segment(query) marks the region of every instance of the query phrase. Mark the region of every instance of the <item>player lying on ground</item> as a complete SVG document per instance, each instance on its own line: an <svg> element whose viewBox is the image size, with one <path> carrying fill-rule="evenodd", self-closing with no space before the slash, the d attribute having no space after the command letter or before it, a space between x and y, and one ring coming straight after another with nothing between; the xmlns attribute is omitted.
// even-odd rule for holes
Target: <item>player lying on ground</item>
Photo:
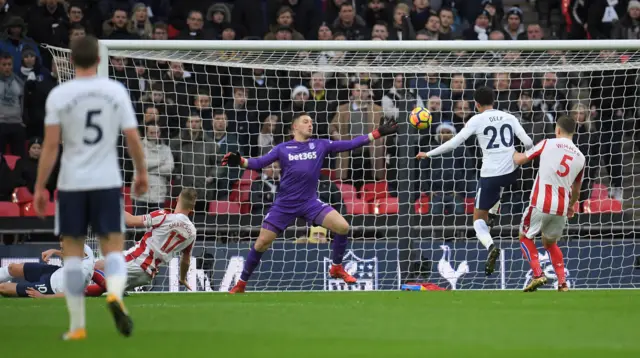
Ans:
<svg viewBox="0 0 640 358"><path fill-rule="evenodd" d="M97 67L100 62L98 40L94 37L88 36L73 42L70 56L75 72L75 78L61 84L52 90L46 101L45 132L42 154L39 161L34 196L34 205L37 215L43 218L48 199L45 187L56 161L62 140L64 144L57 186L58 194L55 219L56 234L62 235L65 249L64 254L63 282L70 322L69 331L62 336L66 340L80 340L86 338L84 289L85 283L82 268L83 247L89 224L99 237L101 250L105 257L105 271L108 290L107 303L119 332L128 337L133 331L133 323L123 303L123 295L127 280L127 268L122 252L124 248L124 232L121 189L123 185L117 147L121 132L126 138L127 146L136 170L133 190L138 196L146 192L148 184L147 173L137 120L128 91L122 84L109 78L97 76Z"/></svg>
<svg viewBox="0 0 640 358"><path fill-rule="evenodd" d="M549 255L558 280L558 291L568 291L562 253L556 242L562 234L568 217L572 217L574 213L573 208L579 197L585 162L585 158L572 141L576 126L575 121L567 116L561 116L557 121L555 130L556 138L542 141L532 148L524 153L515 153L513 158L516 165L521 165L529 162L538 157L540 158L538 170L530 200L530 205L525 211L520 228L520 242L523 255L528 261L533 272L533 278L531 282L523 291L530 292L547 283L547 279L542 270L539 261L538 252L533 240L538 233L542 234L543 244Z"/></svg>
<svg viewBox="0 0 640 358"><path fill-rule="evenodd" d="M522 127L517 118L511 114L493 108L494 102L494 94L493 89L486 87L479 87L474 94L475 105L479 114L473 116L455 137L427 153L421 152L417 155L417 159L431 158L451 151L464 143L470 136L475 135L479 146L482 148L482 166L477 188L473 218L474 222L474 229L479 240L489 251L485 267L485 275L490 275L494 272L496 263L501 251L494 243L490 231L497 213L503 189L512 185L516 182L518 175L518 170L512 159L514 152L515 137L516 135L528 150L534 144Z"/></svg>
<svg viewBox="0 0 640 358"><path fill-rule="evenodd" d="M12 263L5 267L0 267L0 295L7 297L31 297L45 295L49 297L64 297L64 280L62 267L54 265L35 263ZM86 245L84 245L84 256L81 264L84 287L88 285L92 278L94 271L94 256L92 250ZM48 262L52 256L63 257L63 252L65 248L65 244L63 240L60 243L62 250L53 249L47 250L42 253L42 262ZM27 281L23 283L8 282L15 279Z"/></svg>
<svg viewBox="0 0 640 358"><path fill-rule="evenodd" d="M158 210L146 215L134 216L125 212L126 225L132 227L144 227L148 230L140 241L132 248L125 252L128 273L127 290L131 290L137 287L151 284L153 278L161 265L167 265L177 252L181 254L179 282L184 285L187 289L191 290L186 280L187 275L190 264L191 253L196 237L196 228L187 216L193 211L197 195L194 189L187 188L182 190L178 198L176 209L171 213L162 210ZM105 291L104 287L97 283L87 286L86 292L87 296L101 296ZM105 263L103 260L98 260L95 265L96 270L101 270Z"/></svg>
<svg viewBox="0 0 640 358"><path fill-rule="evenodd" d="M318 199L317 190L320 173L325 158L331 153L348 151L366 145L379 138L397 132L396 121L388 121L367 135L363 135L348 141L334 141L322 139L312 139L313 129L313 119L308 115L303 113L294 119L291 126L294 139L277 145L263 157L246 159L241 157L239 153L226 153L222 165L237 166L255 170L264 168L277 160L282 168L282 174L275 200L264 219L258 238L248 255L240 279L230 292L235 294L244 292L248 279L260 262L262 255L276 238L298 217L303 217L311 224L321 226L333 232L331 277L343 279L348 284L356 284L356 279L347 273L342 266L342 261L347 245L347 235L350 227L345 219L329 205Z"/></svg>

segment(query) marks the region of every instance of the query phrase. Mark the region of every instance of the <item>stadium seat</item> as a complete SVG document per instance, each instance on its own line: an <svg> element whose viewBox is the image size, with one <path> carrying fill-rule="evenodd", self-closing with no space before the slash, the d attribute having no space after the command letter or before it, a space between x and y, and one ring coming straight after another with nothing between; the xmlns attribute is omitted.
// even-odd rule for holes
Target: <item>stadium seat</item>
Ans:
<svg viewBox="0 0 640 358"><path fill-rule="evenodd" d="M357 192L354 186L349 184L341 183L335 183L341 193L343 201L350 200L353 198L357 197Z"/></svg>
<svg viewBox="0 0 640 358"><path fill-rule="evenodd" d="M14 203L10 202L0 202L0 216L3 217L19 217L20 215L20 209L18 205Z"/></svg>
<svg viewBox="0 0 640 358"><path fill-rule="evenodd" d="M33 195L29 190L27 187L21 186L23 187L18 187L14 189L12 196L12 201L20 206L28 203L33 201Z"/></svg>
<svg viewBox="0 0 640 358"><path fill-rule="evenodd" d="M20 157L19 156L11 155L4 155L4 159L6 160L8 166L11 170L15 169L16 163Z"/></svg>
<svg viewBox="0 0 640 358"><path fill-rule="evenodd" d="M124 199L124 207L125 211L131 214L133 213L133 205L131 197L131 188L128 186L124 186L122 190L123 195Z"/></svg>
<svg viewBox="0 0 640 358"><path fill-rule="evenodd" d="M605 185L601 184L594 184L591 190L591 193L590 198L593 199L607 199L609 196L608 188Z"/></svg>
<svg viewBox="0 0 640 358"><path fill-rule="evenodd" d="M465 213L468 214L473 214L475 206L475 198L471 197L472 198L465 198Z"/></svg>
<svg viewBox="0 0 640 358"><path fill-rule="evenodd" d="M381 199L374 204L373 211L374 214L399 214L399 203L398 198L390 196Z"/></svg>
<svg viewBox="0 0 640 358"><path fill-rule="evenodd" d="M258 172L254 170L246 169L243 173L240 179L247 180L251 181L256 179L259 177L259 173Z"/></svg>
<svg viewBox="0 0 640 358"><path fill-rule="evenodd" d="M347 213L353 215L357 215L370 214L370 203L368 203L363 200L356 197L354 197L350 200L344 200L345 205L347 210Z"/></svg>
<svg viewBox="0 0 640 358"><path fill-rule="evenodd" d="M229 201L209 201L209 214L217 215L222 214L226 214L230 215L241 214L241 207L238 203Z"/></svg>
<svg viewBox="0 0 640 358"><path fill-rule="evenodd" d="M375 200L384 198L389 196L388 189L388 185L386 181L379 181L377 182L364 184L361 190L361 197L364 201L369 202Z"/></svg>
<svg viewBox="0 0 640 358"><path fill-rule="evenodd" d="M415 211L417 214L421 214L423 215L428 213L430 208L430 197L427 195L423 194L415 203Z"/></svg>
<svg viewBox="0 0 640 358"><path fill-rule="evenodd" d="M37 216L37 215L34 208L33 207L33 202L26 204L23 208L22 212L22 216L30 217ZM45 210L45 216L55 216L56 207L56 203L52 202L47 202L47 206Z"/></svg>
<svg viewBox="0 0 640 358"><path fill-rule="evenodd" d="M602 199L588 199L584 201L583 205L584 213L588 213L592 214L597 213L622 213L622 206L621 202L615 199L607 198Z"/></svg>
<svg viewBox="0 0 640 358"><path fill-rule="evenodd" d="M322 174L328 177L332 180L339 180L339 178L337 176L336 171L331 169L325 168L326 169L321 169L321 174Z"/></svg>

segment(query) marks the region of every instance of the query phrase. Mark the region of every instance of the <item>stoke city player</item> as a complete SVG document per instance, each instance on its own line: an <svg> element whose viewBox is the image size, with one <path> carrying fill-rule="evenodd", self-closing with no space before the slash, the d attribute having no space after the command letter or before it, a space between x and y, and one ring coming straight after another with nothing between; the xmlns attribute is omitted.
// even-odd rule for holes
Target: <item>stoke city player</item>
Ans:
<svg viewBox="0 0 640 358"><path fill-rule="evenodd" d="M562 253L556 242L562 234L568 217L572 217L574 213L573 208L579 197L585 162L585 157L573 142L572 138L576 127L576 122L568 116L561 116L557 121L555 131L556 138L543 140L534 147L524 153L515 153L513 158L516 165L521 165L527 163L536 158L540 157L540 163L530 200L530 205L525 211L520 228L520 243L523 254L529 263L533 272L533 279L523 291L530 292L547 283L547 279L541 268L537 250L533 240L537 234L541 233L543 244L549 255L558 280L558 290L562 292L568 290Z"/></svg>
<svg viewBox="0 0 640 358"><path fill-rule="evenodd" d="M291 125L293 140L276 145L271 151L262 157L245 159L238 153L227 153L223 159L222 165L239 166L250 169L261 169L278 160L282 169L280 184L276 192L275 200L264 219L258 238L249 253L239 280L230 292L235 293L243 293L249 278L259 263L263 254L277 237L281 233L298 217L303 217L312 224L321 226L333 232L331 277L342 279L348 284L356 284L356 279L345 271L342 265L342 261L347 245L348 224L344 217L327 204L318 199L317 190L320 173L324 160L329 154L351 150L365 145L382 137L397 132L397 123L392 120L386 122L369 134L356 137L347 141L335 141L311 138L313 133L313 120L308 114L302 113L294 119Z"/></svg>
<svg viewBox="0 0 640 358"><path fill-rule="evenodd" d="M42 154L39 161L34 196L35 212L42 217L46 207L48 198L45 187L57 158L61 141L64 145L57 186L58 190L55 220L55 232L63 237L65 265L63 269L65 298L70 317L70 330L62 336L66 340L78 340L86 338L84 293L85 283L82 267L83 247L89 224L100 239L101 252L105 255L105 271L108 290L107 305L121 334L127 337L132 333L133 325L122 299L127 279L127 270L123 254L124 238L123 202L121 193L122 181L117 149L120 131L125 135L129 151L136 168L134 190L139 196L147 190L147 174L142 145L138 132L136 115L127 89L117 81L97 76L97 67L100 61L98 39L89 35L72 43L70 57L75 69L75 78L63 83L52 90L46 101L45 132Z"/></svg>
<svg viewBox="0 0 640 358"><path fill-rule="evenodd" d="M501 251L494 243L488 227L493 225L497 212L503 189L512 185L516 182L518 175L517 167L511 158L515 152L514 144L516 135L528 150L533 146L533 142L522 127L518 119L509 113L494 109L494 94L493 89L486 87L479 87L474 94L474 100L478 114L469 119L465 126L455 137L438 147L426 153L421 152L417 155L417 159L424 159L440 155L451 151L463 143L472 135L476 136L478 144L482 150L482 167L477 189L473 218L474 222L474 229L479 240L489 251L485 266L485 272L487 276L494 272L496 263Z"/></svg>
<svg viewBox="0 0 640 358"><path fill-rule="evenodd" d="M176 209L171 213L164 210L157 210L146 215L134 216L125 212L125 220L127 225L131 227L145 227L147 231L141 240L133 247L124 253L128 273L127 290L131 290L137 287L150 284L160 265L167 265L176 254L181 253L180 264L179 282L190 290L186 279L190 263L191 253L196 237L196 228L187 216L193 211L197 197L197 192L190 188L184 188L178 198ZM88 286L86 292L87 296L98 296L104 294L104 287L97 282ZM106 262L98 260L95 266L96 270L101 270Z"/></svg>
<svg viewBox="0 0 640 358"><path fill-rule="evenodd" d="M12 263L5 267L0 267L0 295L7 297L32 297L35 295L44 295L48 297L64 297L63 269L60 266L47 264L52 256L56 256L63 257L63 253L65 249L65 241L60 241L61 250L53 249L46 250L42 254L42 260L46 264L38 263ZM81 265L82 271L83 287L87 285L91 280L94 272L94 255L91 249L85 244L83 248L84 252ZM8 282L14 280L20 280L24 282Z"/></svg>

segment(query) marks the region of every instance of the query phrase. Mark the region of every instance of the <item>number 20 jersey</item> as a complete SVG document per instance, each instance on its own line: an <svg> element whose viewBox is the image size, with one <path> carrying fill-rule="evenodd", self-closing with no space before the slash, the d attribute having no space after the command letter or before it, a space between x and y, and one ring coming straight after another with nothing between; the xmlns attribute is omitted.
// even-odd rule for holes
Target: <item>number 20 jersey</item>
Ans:
<svg viewBox="0 0 640 358"><path fill-rule="evenodd" d="M515 137L520 138L522 142L525 137L529 142L530 140L516 117L511 114L498 110L487 110L474 116L466 123L465 130L469 130L476 135L478 145L481 147L483 155L481 173L481 177L494 177L512 173L517 168L513 160Z"/></svg>
<svg viewBox="0 0 640 358"><path fill-rule="evenodd" d="M145 226L148 230L140 241L132 248L125 253L126 262L133 262L141 267L144 271L153 276L156 272L159 265L166 264L178 253L185 255L191 255L191 251L196 238L196 228L186 215L182 214L169 213L163 210L158 210L144 216L143 221Z"/></svg>
<svg viewBox="0 0 640 358"><path fill-rule="evenodd" d="M117 146L121 130L137 127L137 121L128 90L119 82L103 77L76 78L61 84L52 90L46 101L45 125L60 125L63 150L57 189L69 191L80 191L115 188L123 186L118 161Z"/></svg>

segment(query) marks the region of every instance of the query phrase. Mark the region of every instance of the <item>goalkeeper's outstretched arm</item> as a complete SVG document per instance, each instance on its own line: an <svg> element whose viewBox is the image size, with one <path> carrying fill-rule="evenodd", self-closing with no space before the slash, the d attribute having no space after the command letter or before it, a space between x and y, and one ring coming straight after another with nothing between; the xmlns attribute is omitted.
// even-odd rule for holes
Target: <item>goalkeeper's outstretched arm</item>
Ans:
<svg viewBox="0 0 640 358"><path fill-rule="evenodd" d="M333 141L329 141L328 150L334 153L348 151L361 147L375 140L387 135L397 132L397 122L391 119L386 121L378 128L366 135L359 136L350 140Z"/></svg>
<svg viewBox="0 0 640 358"><path fill-rule="evenodd" d="M269 152L265 155L257 158L248 158L250 159L243 158L239 152L230 152L226 154L223 158L222 163L223 166L239 166L245 168L254 170L258 170L263 168L269 165L278 160L279 154L280 145L277 145Z"/></svg>

